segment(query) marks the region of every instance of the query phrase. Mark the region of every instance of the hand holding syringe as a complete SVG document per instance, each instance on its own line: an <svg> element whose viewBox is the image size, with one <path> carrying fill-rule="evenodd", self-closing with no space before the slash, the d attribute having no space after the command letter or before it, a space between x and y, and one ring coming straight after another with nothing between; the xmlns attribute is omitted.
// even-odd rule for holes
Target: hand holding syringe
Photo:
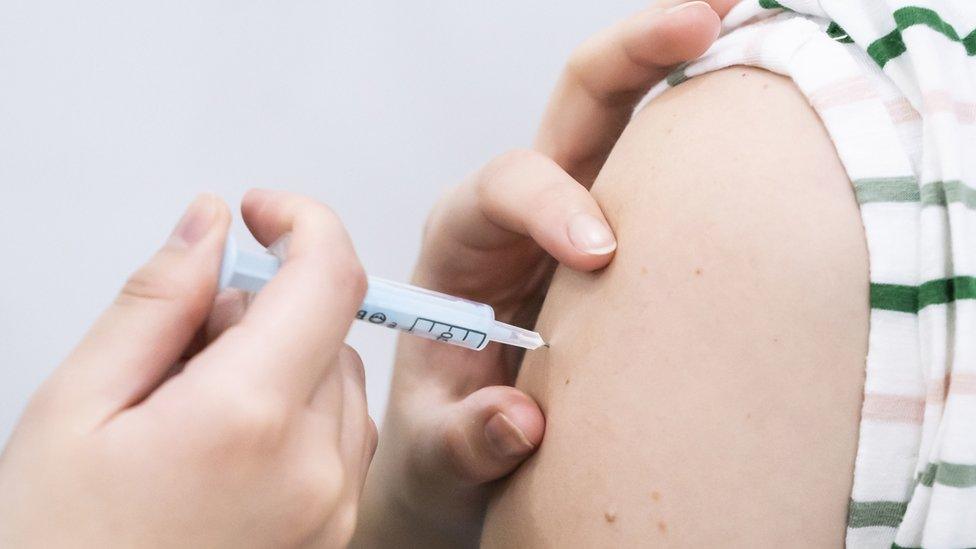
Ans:
<svg viewBox="0 0 976 549"><path fill-rule="evenodd" d="M400 330L410 334L476 350L484 349L490 341L531 349L546 345L541 336L537 333L497 321L491 306L408 285L370 276L368 280L368 292L355 318L374 324ZM274 275L280 266L280 259L271 253L253 252L239 249L233 236L228 235L220 275L220 289L231 287L252 292L260 290Z"/></svg>

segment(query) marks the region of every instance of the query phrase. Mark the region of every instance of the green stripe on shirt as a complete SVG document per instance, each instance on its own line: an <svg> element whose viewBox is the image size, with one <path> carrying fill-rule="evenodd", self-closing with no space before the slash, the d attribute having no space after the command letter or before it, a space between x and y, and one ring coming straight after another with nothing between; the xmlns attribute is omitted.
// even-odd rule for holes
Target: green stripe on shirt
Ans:
<svg viewBox="0 0 976 549"><path fill-rule="evenodd" d="M976 29L975 29L962 39L962 43L964 46L968 55L976 55Z"/></svg>
<svg viewBox="0 0 976 549"><path fill-rule="evenodd" d="M920 200L919 188L915 177L909 176L905 177L867 178L853 181L857 202L861 204L876 202L916 202Z"/></svg>
<svg viewBox="0 0 976 549"><path fill-rule="evenodd" d="M677 67L667 75L666 80L667 84L672 87L679 85L690 78L685 73L688 63L683 63Z"/></svg>
<svg viewBox="0 0 976 549"><path fill-rule="evenodd" d="M835 40L842 43L853 43L853 40L849 36L847 32L835 22L831 21L825 30L826 34Z"/></svg>
<svg viewBox="0 0 976 549"><path fill-rule="evenodd" d="M906 51L906 46L902 37L902 33L905 29L917 25L924 25L936 31L951 41L960 42L964 47L967 55L976 55L976 30L968 34L965 38L961 38L953 26L941 18L937 12L931 9L914 6L907 6L894 11L892 15L897 27L889 33L877 39L868 46L867 52L880 67L884 67L886 63L902 54Z"/></svg>
<svg viewBox="0 0 976 549"><path fill-rule="evenodd" d="M968 488L976 486L976 465L961 464L944 462L930 463L923 472L919 475L918 482L924 486L931 487L936 483L942 485L960 488Z"/></svg>
<svg viewBox="0 0 976 549"><path fill-rule="evenodd" d="M939 205L944 206L950 203L960 203L971 209L976 209L976 190L959 180L939 181L928 183L919 188L914 177L888 177L884 178L866 178L853 181L856 198L859 204L883 202L920 202L924 205Z"/></svg>
<svg viewBox="0 0 976 549"><path fill-rule="evenodd" d="M976 190L960 181L954 180L942 182L940 181L927 184L921 188L921 200L923 204L930 205L934 204L943 205L956 202L964 204L967 208L976 209Z"/></svg>
<svg viewBox="0 0 976 549"><path fill-rule="evenodd" d="M897 527L901 522L907 507L907 502L885 501L851 501L849 506L848 523L848 528L857 528L879 526Z"/></svg>
<svg viewBox="0 0 976 549"><path fill-rule="evenodd" d="M914 286L874 283L870 283L870 305L872 309L876 309L909 313L917 313L918 309L918 288Z"/></svg>
<svg viewBox="0 0 976 549"><path fill-rule="evenodd" d="M944 304L965 299L976 299L976 277L968 276L958 276L954 278L930 280L918 286L876 283L870 283L870 307L875 309L911 313L916 313L928 305Z"/></svg>

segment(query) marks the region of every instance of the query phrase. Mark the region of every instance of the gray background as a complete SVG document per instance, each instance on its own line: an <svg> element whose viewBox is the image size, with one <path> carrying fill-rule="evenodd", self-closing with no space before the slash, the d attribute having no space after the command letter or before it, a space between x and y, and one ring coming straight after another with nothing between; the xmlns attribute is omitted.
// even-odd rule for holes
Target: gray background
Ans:
<svg viewBox="0 0 976 549"><path fill-rule="evenodd" d="M60 361L126 278L164 239L185 205L201 190L216 192L235 208L247 187L265 186L302 192L328 203L343 216L368 273L405 281L414 263L425 213L440 193L498 152L529 144L546 99L570 50L581 40L646 3L637 0L349 1L294 2L189 0L96 2L1 1L0 6L0 327L0 442L6 439L29 395ZM371 411L378 420L384 410L395 338L393 332L357 323L349 339L366 362ZM245 242L251 242L238 218L234 230Z"/></svg>

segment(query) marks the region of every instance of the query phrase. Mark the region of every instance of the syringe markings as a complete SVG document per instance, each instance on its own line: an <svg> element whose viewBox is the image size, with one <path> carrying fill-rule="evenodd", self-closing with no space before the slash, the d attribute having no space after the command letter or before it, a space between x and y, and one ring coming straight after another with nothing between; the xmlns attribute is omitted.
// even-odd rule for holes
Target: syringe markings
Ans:
<svg viewBox="0 0 976 549"><path fill-rule="evenodd" d="M445 342L453 340L457 332L463 331L464 335L461 341L467 341L468 337L474 335L475 337L480 336L479 347L486 341L488 335L483 332L425 318L417 317L408 332L416 331L415 329L427 326L426 332L431 333L435 333L435 329L439 331L437 339Z"/></svg>

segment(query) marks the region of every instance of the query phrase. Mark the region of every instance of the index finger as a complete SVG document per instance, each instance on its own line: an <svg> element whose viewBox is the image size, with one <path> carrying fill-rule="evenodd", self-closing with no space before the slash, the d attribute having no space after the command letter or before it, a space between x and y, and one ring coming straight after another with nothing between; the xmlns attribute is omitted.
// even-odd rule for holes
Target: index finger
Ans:
<svg viewBox="0 0 976 549"><path fill-rule="evenodd" d="M193 361L204 364L204 369L263 390L267 389L300 399L309 399L327 369L332 367L366 291L366 278L347 233L337 216L325 206L302 196L282 192L251 190L242 200L242 212L247 225L262 244L268 245L286 234L290 235L289 245L280 269L255 298L239 323L226 331Z"/></svg>
<svg viewBox="0 0 976 549"><path fill-rule="evenodd" d="M573 53L551 97L536 139L535 148L553 159L571 175L586 186L590 186L630 118L636 105L651 87L665 77L676 64L699 57L714 41L720 32L721 19L738 0L718 0L684 2L665 0L599 33L585 42Z"/></svg>

